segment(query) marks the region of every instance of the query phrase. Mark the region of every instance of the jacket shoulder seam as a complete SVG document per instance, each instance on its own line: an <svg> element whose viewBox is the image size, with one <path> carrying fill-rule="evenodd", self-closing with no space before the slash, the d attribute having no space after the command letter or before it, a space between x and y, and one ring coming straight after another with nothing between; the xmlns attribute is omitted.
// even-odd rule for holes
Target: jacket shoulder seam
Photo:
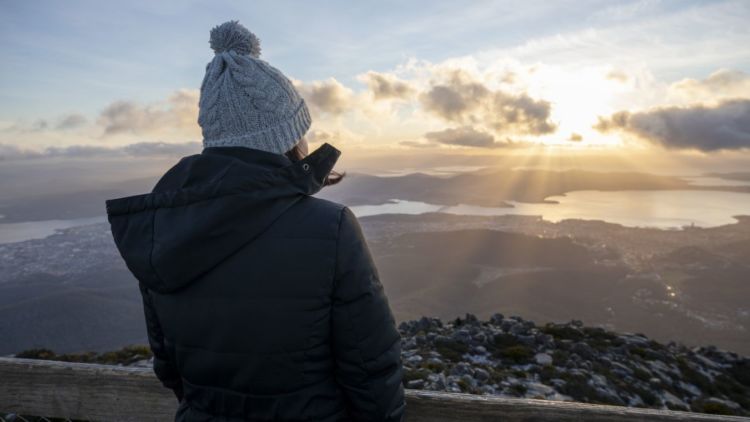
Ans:
<svg viewBox="0 0 750 422"><path fill-rule="evenodd" d="M332 277L332 281L331 302L333 307L333 296L335 295L335 291L337 287L337 282L339 259L339 250L341 233L341 229L344 211L347 209L347 206L342 206L338 214L337 221L337 231L335 245L335 257L333 266Z"/></svg>
<svg viewBox="0 0 750 422"><path fill-rule="evenodd" d="M159 209L154 209L152 213L151 234L151 238L149 256L149 265L154 276L161 285L165 286L163 279L157 274L156 268L153 264L153 256L155 241L155 229L156 213Z"/></svg>

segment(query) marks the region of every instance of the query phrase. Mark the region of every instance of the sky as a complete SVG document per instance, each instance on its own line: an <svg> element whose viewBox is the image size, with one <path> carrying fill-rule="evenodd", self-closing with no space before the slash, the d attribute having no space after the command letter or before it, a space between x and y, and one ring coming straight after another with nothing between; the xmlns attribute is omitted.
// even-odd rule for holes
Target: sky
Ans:
<svg viewBox="0 0 750 422"><path fill-rule="evenodd" d="M213 53L207 44L211 27L235 18L261 39L261 57L292 80L312 111L313 125L306 138L314 145L326 141L354 154L386 153L405 156L438 153L490 156L508 154L546 155L567 154L648 154L738 161L750 153L750 1L469 1L136 1L0 1L0 52L0 161L116 156L124 158L199 153L202 136L197 122L199 86Z"/></svg>

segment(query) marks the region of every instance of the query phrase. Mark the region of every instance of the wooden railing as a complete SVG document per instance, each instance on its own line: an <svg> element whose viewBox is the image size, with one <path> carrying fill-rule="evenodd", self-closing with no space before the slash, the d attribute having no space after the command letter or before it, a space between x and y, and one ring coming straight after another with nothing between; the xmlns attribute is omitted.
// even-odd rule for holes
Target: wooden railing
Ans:
<svg viewBox="0 0 750 422"><path fill-rule="evenodd" d="M177 403L173 394L162 387L150 369L10 358L0 358L0 412L13 412L17 414L99 421L173 421ZM406 422L537 421L717 421L741 421L750 422L750 418L667 411L539 400L501 398L488 396L407 390Z"/></svg>

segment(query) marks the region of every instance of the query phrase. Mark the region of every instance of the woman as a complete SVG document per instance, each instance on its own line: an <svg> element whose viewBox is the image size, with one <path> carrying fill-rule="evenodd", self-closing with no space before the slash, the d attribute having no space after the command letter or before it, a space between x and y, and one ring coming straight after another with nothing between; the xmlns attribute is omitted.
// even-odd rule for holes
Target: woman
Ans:
<svg viewBox="0 0 750 422"><path fill-rule="evenodd" d="M331 170L341 152L327 142L308 155L304 136L311 123L308 109L290 81L279 71L261 59L258 39L236 21L227 22L211 30L210 44L215 53L202 82L198 121L203 131L203 152L183 158L163 175L151 193L107 200L107 211L115 242L129 269L139 281L156 375L180 399L176 421L400 421L405 410L399 335L373 261L355 215L344 205L311 196L324 186L339 182L343 176Z"/></svg>

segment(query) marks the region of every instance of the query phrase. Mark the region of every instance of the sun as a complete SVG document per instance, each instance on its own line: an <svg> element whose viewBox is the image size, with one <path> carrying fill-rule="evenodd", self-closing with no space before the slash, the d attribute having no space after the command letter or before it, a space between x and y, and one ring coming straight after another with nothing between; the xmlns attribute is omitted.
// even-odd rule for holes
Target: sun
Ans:
<svg viewBox="0 0 750 422"><path fill-rule="evenodd" d="M546 135L539 138L539 142L549 145L586 146L606 146L617 147L622 145L622 141L619 137L600 133L593 128L600 116L608 115L616 111L615 102L622 93L630 88L625 75L613 76L612 66L576 67L571 68L547 66L539 69L530 80L529 91L539 98L544 98L552 104L551 118L558 126L554 134Z"/></svg>

